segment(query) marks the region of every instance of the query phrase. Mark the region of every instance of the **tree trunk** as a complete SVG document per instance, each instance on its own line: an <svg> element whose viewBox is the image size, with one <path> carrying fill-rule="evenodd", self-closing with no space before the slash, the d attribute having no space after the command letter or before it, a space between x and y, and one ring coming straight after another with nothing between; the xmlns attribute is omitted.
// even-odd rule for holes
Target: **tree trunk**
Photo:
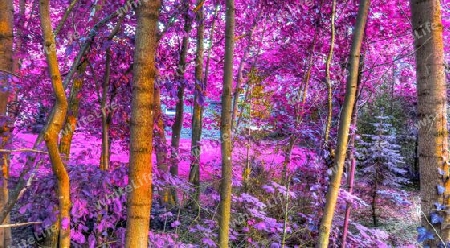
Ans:
<svg viewBox="0 0 450 248"><path fill-rule="evenodd" d="M328 97L327 101L328 105L328 109L326 127L324 140L325 144L325 147L327 147L330 134L330 132L332 121L332 90L331 77L330 72L334 49L335 43L335 26L336 4L336 0L332 1L331 25L331 34L330 49L329 53L327 57L326 66L326 78Z"/></svg>
<svg viewBox="0 0 450 248"><path fill-rule="evenodd" d="M79 93L82 88L83 84L83 77L87 66L87 62L85 61L78 67L77 72L77 76L74 80L70 93L68 107L68 111L65 122L63 130L61 136L59 147L60 151L62 154L64 162L68 163L70 156L70 149L73 136L74 132L76 128L79 111L79 107L80 99Z"/></svg>
<svg viewBox="0 0 450 248"><path fill-rule="evenodd" d="M175 119L172 128L171 146L172 148L171 156L172 164L170 169L172 176L178 176L179 150L181 130L183 125L184 113L184 93L185 85L184 78L186 63L186 59L189 46L189 36L191 29L191 23L192 21L189 15L189 0L183 0L183 9L185 10L184 17L184 36L182 42L182 46L180 52L180 56L179 63L176 74L179 84L177 95L177 101L175 113ZM176 192L173 192L175 197Z"/></svg>
<svg viewBox="0 0 450 248"><path fill-rule="evenodd" d="M372 203L371 207L372 211L372 218L374 227L376 227L378 226L378 222L376 213L376 209L377 205L376 204L377 199L377 195L378 177L377 179L378 175L379 174L375 173L375 177L373 189L372 196Z"/></svg>
<svg viewBox="0 0 450 248"><path fill-rule="evenodd" d="M414 35L414 46L416 50L417 83L418 105L418 116L421 120L426 118L432 120L429 125L420 125L418 132L418 148L420 179L421 198L422 224L429 232L435 234L435 232L426 219L430 220L430 214L436 212L435 203L440 203L448 209L450 206L450 199L448 195L450 192L450 180L446 180L449 176L448 154L447 105L444 52L442 35L443 31L440 2L432 0L414 1L411 0L412 20ZM446 243L450 241L450 214L446 214L442 211L443 222L440 226L436 225L439 235ZM436 236L434 240L430 240L424 244L432 247L436 247L439 239ZM438 194L437 187L445 187L445 192L441 195ZM443 171L444 175L438 174L438 168Z"/></svg>
<svg viewBox="0 0 450 248"><path fill-rule="evenodd" d="M339 126L336 157L326 198L326 202L319 232L319 238L317 247L322 248L328 247L330 231L332 226L332 222L342 177L344 164L347 151L348 136L353 108L356 98L356 92L359 70L360 56L360 52L364 35L364 30L366 23L370 4L370 0L361 0L358 14L355 26L350 57L350 68L345 98L341 114Z"/></svg>
<svg viewBox="0 0 450 248"><path fill-rule="evenodd" d="M255 30L259 21L262 12L260 12L254 21L247 38L248 38L248 43L243 55L242 56L238 69L237 76L237 80L236 87L233 94L232 113L232 120L231 129L233 130L238 108L238 99L240 94L242 90L243 73L244 66L251 48L254 30Z"/></svg>
<svg viewBox="0 0 450 248"><path fill-rule="evenodd" d="M151 186L152 182L152 144L153 130L154 122L153 118L154 100L154 86L156 73L155 64L155 56L157 45L157 29L159 14L160 0L151 0L149 1L143 1L137 10L137 18L138 22L136 30L136 39L134 61L132 100L130 131L130 156L129 183L128 187L132 187L131 193L129 191L127 202L126 247L131 248L148 246L148 237L152 196Z"/></svg>
<svg viewBox="0 0 450 248"><path fill-rule="evenodd" d="M0 126L0 149L4 148L10 138L10 126L9 128L10 121L7 115L7 106L10 93L10 86L8 80L9 76L7 72L13 72L13 0L0 0L0 76L0 123L6 123L2 126ZM0 168L4 168L0 174L0 181L2 190L0 192L0 207L3 208L8 201L8 164L9 154L5 153L0 153ZM11 244L10 228L2 228L0 231L0 247L6 247ZM9 223L9 215L3 223L4 224ZM6 89L4 92L2 89Z"/></svg>
<svg viewBox="0 0 450 248"><path fill-rule="evenodd" d="M358 102L358 98L360 90L361 79L364 61L363 61L363 55L360 64L358 80L355 94L356 98L353 108L351 123L351 126L355 127L350 135L350 139L348 149L348 160L350 163L347 169L347 178L348 192L352 195L354 184L355 173L356 167L356 159L355 155L356 149L355 144L356 132L356 128L358 116L358 108L357 106ZM341 247L346 248L346 244L348 231L349 222L350 218L352 203L347 202L344 220L343 230L342 243Z"/></svg>
<svg viewBox="0 0 450 248"><path fill-rule="evenodd" d="M102 128L102 148L100 162L100 169L104 170L108 170L110 166L110 155L111 141L109 135L110 126L113 112L112 114L113 109L111 108L107 111L107 106L108 91L110 83L111 59L111 49L109 46L106 50L105 72L102 87L101 108ZM108 37L108 41L111 41L116 34L118 33L125 15L119 19L119 20L112 31ZM112 95L110 100L112 102Z"/></svg>
<svg viewBox="0 0 450 248"><path fill-rule="evenodd" d="M58 135L63 127L68 106L64 89L58 65L56 50L56 46L51 23L49 5L49 0L40 0L40 15L41 25L44 41L44 48L46 52L46 57L53 89L56 100L55 105L44 132L44 137L52 166L52 168L57 180L57 190L59 202L59 214L58 218L59 232L59 247L67 248L70 247L70 206L71 208L70 196L69 177L62 159L59 153L58 144Z"/></svg>
<svg viewBox="0 0 450 248"><path fill-rule="evenodd" d="M110 166L109 167L110 161L110 148L111 144L110 143L109 132L111 120L111 113L107 111L106 106L108 90L110 78L111 60L111 53L110 48L107 48L106 53L106 57L105 74L102 86L101 110L102 112L102 143L101 148L102 146L100 165L100 170L108 170Z"/></svg>
<svg viewBox="0 0 450 248"><path fill-rule="evenodd" d="M164 129L165 130L163 118L163 114L161 108L160 93L160 89L158 85L155 85L154 94L154 106L155 110L154 111L155 115L154 120L156 127L154 128L154 132L153 143L155 147L155 150L157 165L159 172L164 174L168 173L167 148L167 142ZM169 205L174 205L174 200L168 189L163 189L159 192L160 196L160 204L164 206Z"/></svg>
<svg viewBox="0 0 450 248"><path fill-rule="evenodd" d="M219 223L219 244L221 248L225 248L229 247L229 229L231 205L232 183L232 165L231 142L231 110L233 75L234 38L235 18L235 11L234 0L226 0L226 17L225 40L225 51L224 76L222 97L221 118L220 130L221 136L221 142L222 176L220 186Z"/></svg>
<svg viewBox="0 0 450 248"><path fill-rule="evenodd" d="M191 162L191 166L189 176L189 182L194 185L195 190L192 203L192 207L198 207L199 212L200 210L200 147L199 143L201 139L202 128L203 112L204 111L203 104L205 96L204 91L205 93L206 88L203 81L204 79L203 74L204 52L204 21L203 4L203 0L197 0L197 6L201 6L196 13L197 29L197 43L195 75L195 82L194 105L192 120L192 132L191 155L193 158Z"/></svg>

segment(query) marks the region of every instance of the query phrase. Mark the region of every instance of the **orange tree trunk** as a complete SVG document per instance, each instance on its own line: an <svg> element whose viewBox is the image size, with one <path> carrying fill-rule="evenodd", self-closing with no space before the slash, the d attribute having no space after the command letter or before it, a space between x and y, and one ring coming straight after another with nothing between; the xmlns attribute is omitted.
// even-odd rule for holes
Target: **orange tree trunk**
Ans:
<svg viewBox="0 0 450 248"><path fill-rule="evenodd" d="M231 205L232 182L231 137L231 128L232 94L233 72L234 40L235 16L235 11L234 0L226 0L226 19L225 42L225 52L224 73L223 90L222 95L221 124L220 128L221 138L222 175L220 186L219 225L219 244L221 248L225 248L229 247L229 231Z"/></svg>
<svg viewBox="0 0 450 248"><path fill-rule="evenodd" d="M136 40L134 60L133 82L130 131L130 155L129 184L127 187L132 189L128 196L127 202L126 247L132 248L139 247L148 247L148 236L152 198L151 184L152 162L151 156L152 152L153 123L154 86L156 73L155 64L155 55L157 44L157 26L159 14L160 0L150 0L148 1L143 1L137 10L137 16L138 22L136 32Z"/></svg>
<svg viewBox="0 0 450 248"><path fill-rule="evenodd" d="M7 72L12 72L13 66L13 21L13 4L12 0L0 0L0 78L0 123L5 123L4 126L0 126L0 149L4 148L10 137L9 126L10 121L7 115L7 107L9 95L10 93L8 80L9 76ZM0 192L0 208L4 208L8 200L8 184L7 180L8 176L8 162L9 156L5 153L0 153L0 168L4 168L0 174L0 181L2 190ZM0 228L0 247L7 247L10 242L10 228ZM3 223L9 223L8 218L7 217ZM1 90L6 87L6 91ZM6 122L2 122L2 120L6 120Z"/></svg>
<svg viewBox="0 0 450 248"><path fill-rule="evenodd" d="M60 227L59 234L59 247L67 248L70 247L70 212L69 177L59 152L58 145L58 135L62 128L67 110L67 102L58 65L56 50L56 46L51 23L49 7L49 0L40 0L40 13L41 27L44 39L44 48L46 53L46 57L49 69L49 73L52 83L53 90L55 95L56 101L55 105L44 132L44 137L51 162L53 171L57 179L57 188L59 203L59 214L58 218Z"/></svg>
<svg viewBox="0 0 450 248"><path fill-rule="evenodd" d="M83 77L87 66L87 62L83 62L77 70L77 76L74 80L70 93L68 107L68 111L64 127L61 134L60 145L60 151L62 154L64 162L69 162L71 144L74 132L76 128L79 111L79 106L80 100L79 93L82 88L83 84Z"/></svg>

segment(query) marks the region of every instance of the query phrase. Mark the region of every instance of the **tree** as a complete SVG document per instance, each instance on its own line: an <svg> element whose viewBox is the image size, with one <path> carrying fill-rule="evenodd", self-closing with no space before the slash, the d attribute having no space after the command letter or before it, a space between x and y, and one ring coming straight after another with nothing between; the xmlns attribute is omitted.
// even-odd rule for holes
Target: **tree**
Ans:
<svg viewBox="0 0 450 248"><path fill-rule="evenodd" d="M350 62L349 75L347 81L347 86L345 98L340 118L336 154L334 165L326 198L326 204L324 210L324 214L320 225L318 247L323 248L328 247L330 233L336 204L342 177L344 164L347 151L348 139L352 113L356 97L356 92L359 70L361 48L364 35L364 30L369 12L370 0L361 0L360 3L357 19L355 26L352 43L350 58Z"/></svg>
<svg viewBox="0 0 450 248"><path fill-rule="evenodd" d="M426 241L428 233L439 235L446 244L450 241L450 214L444 211L440 211L450 207L450 199L448 195L450 188L448 156L448 145L447 114L446 110L447 104L443 40L442 35L443 31L440 2L431 0L423 1L410 1L414 36L414 43L416 58L417 91L418 101L417 109L419 120L432 120L426 125L420 125L418 129L418 150L420 173L420 186L422 221L422 227L419 231L419 241L424 241L431 246L437 246L438 238ZM431 221L432 225L441 223L440 227L432 227L429 221L433 214L435 218ZM435 217L442 215L442 221ZM438 233L434 233L435 228Z"/></svg>
<svg viewBox="0 0 450 248"><path fill-rule="evenodd" d="M102 149L100 161L100 167L103 171L109 169L110 159L111 140L110 139L109 133L112 116L112 109L109 111L107 111L107 100L108 90L110 85L111 71L111 59L112 55L110 46L106 49L105 62L105 72L102 84L102 96L100 101L102 117ZM113 30L108 37L109 43L119 31L124 17L123 15L117 23ZM113 97L111 96L110 103Z"/></svg>
<svg viewBox="0 0 450 248"><path fill-rule="evenodd" d="M10 77L13 72L13 0L0 0L0 149L3 149L10 138L10 121L7 115L7 111L8 99L10 94L11 86L9 82ZM6 153L0 153L0 168L2 168L2 173L0 173L1 186L0 197L0 207L3 208L8 201L8 166L8 161L9 155ZM0 231L0 247L8 247L11 243L11 232L10 228L2 228ZM8 218L2 223L9 223Z"/></svg>
<svg viewBox="0 0 450 248"><path fill-rule="evenodd" d="M155 58L157 43L157 27L159 15L160 0L151 0L149 1L143 1L137 10L137 16L138 22L136 32L136 40L134 60L133 77L132 106L131 104L130 153L129 187L133 187L127 198L127 214L126 247L148 247L148 235L150 220L150 213L152 200L151 179L143 180L144 176L152 172L152 143L154 120L153 121L154 89L156 72L155 63ZM138 186L134 186L139 182Z"/></svg>
<svg viewBox="0 0 450 248"><path fill-rule="evenodd" d="M51 22L49 0L42 0L40 3L40 10L41 28L44 39L44 49L46 52L46 57L53 90L56 100L55 104L44 131L44 137L52 166L52 169L57 179L57 190L59 202L59 213L57 223L56 223L59 230L59 247L70 247L70 209L71 205L70 198L70 186L69 177L62 159L59 152L58 145L58 135L64 124L66 114L68 105L58 65L56 50L56 45Z"/></svg>
<svg viewBox="0 0 450 248"><path fill-rule="evenodd" d="M74 132L76 127L77 120L79 112L80 98L79 93L83 86L83 79L87 64L87 60L81 64L77 70L77 76L74 78L73 85L70 92L68 106L68 113L66 117L65 123L61 137L60 142L59 148L64 157L63 158L65 162L68 162L70 157L70 150Z"/></svg>
<svg viewBox="0 0 450 248"><path fill-rule="evenodd" d="M175 112L175 119L174 123L172 127L172 135L171 140L172 154L171 152L172 164L170 169L172 176L178 176L178 159L179 149L181 134L181 130L183 125L184 115L184 103L185 79L186 59L189 47L189 36L192 26L191 24L192 20L189 13L189 0L183 0L182 5L184 16L184 35L182 41L181 48L179 56L179 60L178 67L176 73L176 79L179 84L177 94L177 100ZM174 198L176 201L176 193L172 192Z"/></svg>
<svg viewBox="0 0 450 248"><path fill-rule="evenodd" d="M361 171L363 175L363 180L373 187L371 188L372 202L372 217L374 226L378 226L378 218L376 213L378 193L381 186L390 186L395 189L409 182L405 177L407 172L402 166L404 162L403 158L400 154L400 146L396 142L396 134L391 124L386 122L393 117L380 115L376 117L377 122L372 124L374 128L374 134L365 134L366 142L361 142L361 147L358 152L362 158L363 168Z"/></svg>
<svg viewBox="0 0 450 248"><path fill-rule="evenodd" d="M194 206L199 205L200 197L200 143L202 130L203 108L205 95L204 94L206 88L204 84L203 72L204 54L204 25L203 0L197 0L197 11L196 15L197 29L197 43L196 60L195 75L194 106L192 118L192 137L191 150L193 158L191 163L191 167L189 175L189 182L193 184L195 188L194 198L193 200Z"/></svg>
<svg viewBox="0 0 450 248"><path fill-rule="evenodd" d="M220 126L221 144L222 175L220 184L219 223L219 245L223 248L229 247L229 235L230 213L231 209L232 179L231 129L232 105L233 64L234 48L235 9L234 0L226 0L226 18L225 41L225 51L224 74L222 94L221 99L222 103L221 112L221 122Z"/></svg>
<svg viewBox="0 0 450 248"><path fill-rule="evenodd" d="M328 104L328 109L326 127L324 138L325 146L329 147L328 146L328 140L330 135L330 131L332 122L332 88L331 77L330 72L334 49L335 43L335 27L336 5L336 0L332 0L331 27L331 33L330 50L327 57L326 64L326 79L328 98L327 100Z"/></svg>

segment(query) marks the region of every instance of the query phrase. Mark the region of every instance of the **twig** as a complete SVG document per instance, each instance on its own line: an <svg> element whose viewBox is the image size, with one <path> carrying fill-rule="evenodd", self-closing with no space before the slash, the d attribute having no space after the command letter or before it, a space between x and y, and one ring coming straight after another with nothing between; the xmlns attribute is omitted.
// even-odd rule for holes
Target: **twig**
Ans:
<svg viewBox="0 0 450 248"><path fill-rule="evenodd" d="M421 210L421 212L423 215L423 216L428 224L430 225L436 234L436 235L440 240L443 243L441 244L446 244L443 240L439 234L439 233L435 228L432 223L431 224L427 217L425 213Z"/></svg>
<svg viewBox="0 0 450 248"><path fill-rule="evenodd" d="M0 69L0 71L14 76L18 78L21 78L21 76L19 76L19 75L9 71L8 70Z"/></svg>
<svg viewBox="0 0 450 248"><path fill-rule="evenodd" d="M25 152L30 152L43 153L47 153L49 152L34 149L30 148L24 148L22 149L9 150L7 149L0 149L0 153L8 153Z"/></svg>
<svg viewBox="0 0 450 248"><path fill-rule="evenodd" d="M35 224L40 224L43 222L30 222L26 223L20 223L6 224L0 225L0 228L18 227L30 225Z"/></svg>
<svg viewBox="0 0 450 248"><path fill-rule="evenodd" d="M54 32L54 35L57 36L67 19L69 15L72 11L74 7L78 1L79 0L73 0L64 14L64 15Z"/></svg>

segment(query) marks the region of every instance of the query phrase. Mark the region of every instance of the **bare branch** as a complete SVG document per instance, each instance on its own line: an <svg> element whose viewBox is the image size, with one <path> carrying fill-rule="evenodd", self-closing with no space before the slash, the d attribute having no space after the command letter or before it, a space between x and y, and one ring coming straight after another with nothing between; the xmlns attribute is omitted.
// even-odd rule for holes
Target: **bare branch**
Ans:
<svg viewBox="0 0 450 248"><path fill-rule="evenodd" d="M60 31L65 23L69 15L72 11L74 7L78 1L79 0L73 0L71 4L69 6L60 22L54 32L54 35L57 36Z"/></svg>
<svg viewBox="0 0 450 248"><path fill-rule="evenodd" d="M9 71L2 69L0 69L0 72L3 72L14 76L18 78L21 78L21 76L19 76L19 75Z"/></svg>
<svg viewBox="0 0 450 248"><path fill-rule="evenodd" d="M35 224L40 224L43 222L30 222L26 223L20 223L6 224L0 225L0 228L18 227L30 225Z"/></svg>
<svg viewBox="0 0 450 248"><path fill-rule="evenodd" d="M21 149L10 150L6 149L0 149L0 153L10 153L25 152L29 152L44 153L48 153L47 151L43 151L30 148L23 148Z"/></svg>

